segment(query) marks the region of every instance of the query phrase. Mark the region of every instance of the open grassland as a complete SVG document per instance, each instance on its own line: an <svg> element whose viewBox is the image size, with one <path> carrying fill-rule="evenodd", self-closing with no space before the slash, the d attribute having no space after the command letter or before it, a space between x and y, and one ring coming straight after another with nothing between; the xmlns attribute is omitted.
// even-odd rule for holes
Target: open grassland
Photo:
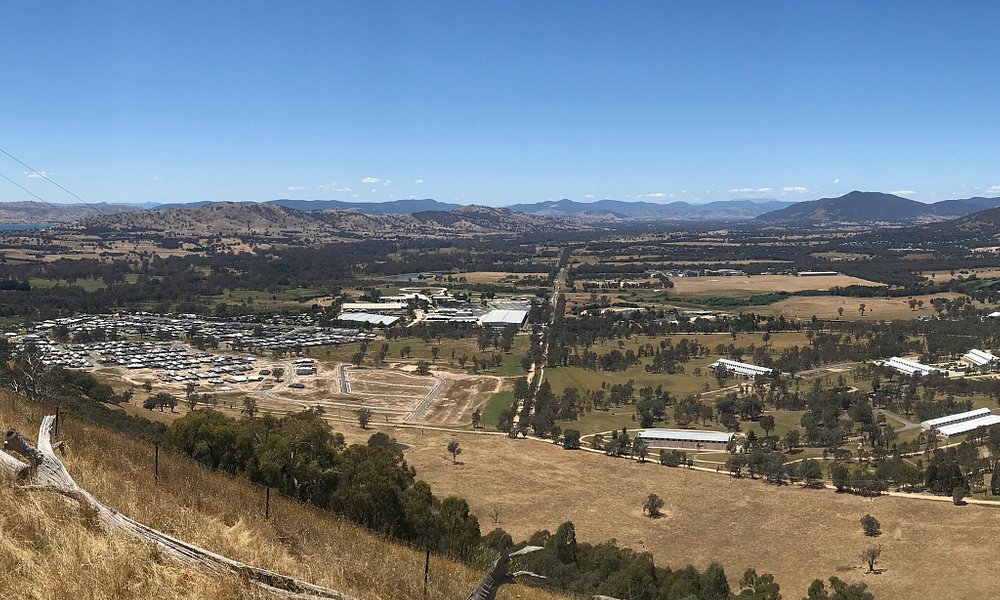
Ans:
<svg viewBox="0 0 1000 600"><path fill-rule="evenodd" d="M349 593L364 600L422 600L424 553L387 542L324 511L317 510L271 495L271 519L263 518L263 490L246 482L206 470L188 459L160 452L160 481L154 485L152 474L153 449L148 444L69 418L63 419L59 437L67 442L66 465L78 483L101 500L131 517L167 533L238 560ZM10 492L2 481L0 493L0 587L12 597L65 600L92 599L202 598L243 599L269 598L232 579L212 579L158 559L155 552L139 544L100 532L83 514L54 497ZM435 600L465 598L481 576L481 572L436 556L431 559L429 597ZM43 410L5 393L0 396L0 428L16 427L34 438ZM498 596L506 600L553 600L558 596L525 586L511 586Z"/></svg>
<svg viewBox="0 0 1000 600"><path fill-rule="evenodd" d="M651 552L659 564L678 567L689 562L702 569L715 560L723 564L732 582L749 566L775 575L785 598L801 598L813 578L834 576L868 584L878 599L940 599L943 592L953 598L994 598L1000 596L1000 582L987 565L1000 521L1000 510L976 505L956 507L949 503L886 497L868 499L826 490L807 490L795 486L773 487L760 482L611 458L581 451L565 451L551 444L529 440L514 441L498 436L397 429L384 430L410 446L406 458L435 489L465 496L483 523L494 506L503 510L499 525L521 538L542 527L553 531L562 521L573 520L578 538L592 543L614 538L624 545ZM880 575L865 575L859 553L872 544L883 544ZM651 491L665 498L665 518L651 520L642 515L641 500ZM882 521L883 536L874 540L863 536L858 519L868 512ZM463 445L462 464L453 465L444 445L455 438Z"/></svg>
<svg viewBox="0 0 1000 600"><path fill-rule="evenodd" d="M938 297L953 298L959 295L952 293L942 293L929 295L892 298L869 298L830 296L798 296L785 299L768 305L744 307L741 311L762 314L784 315L786 318L809 319L814 315L822 319L835 319L880 321L898 319L911 319L923 316L932 316L936 314L929 300ZM911 310L907 302L911 299L924 301L924 305ZM859 309L861 303L867 306L863 317ZM842 316L838 314L838 308L843 308Z"/></svg>
<svg viewBox="0 0 1000 600"><path fill-rule="evenodd" d="M674 288L670 291L681 296L743 296L771 292L792 292L812 290L825 291L835 287L843 287L853 285L881 287L881 284L845 275L839 275L806 277L781 275L723 276L725 277L707 276L673 278Z"/></svg>
<svg viewBox="0 0 1000 600"><path fill-rule="evenodd" d="M927 277L933 281L939 283L950 281L957 278L968 278L973 275L980 279L996 278L1000 278L1000 269L994 268L969 268L951 271L944 270L934 271L923 271L918 274Z"/></svg>

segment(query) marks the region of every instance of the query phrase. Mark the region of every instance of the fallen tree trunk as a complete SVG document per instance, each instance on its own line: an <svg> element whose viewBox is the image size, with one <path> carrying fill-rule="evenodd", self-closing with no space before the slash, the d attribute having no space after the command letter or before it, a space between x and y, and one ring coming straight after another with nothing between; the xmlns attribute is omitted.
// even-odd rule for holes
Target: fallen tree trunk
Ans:
<svg viewBox="0 0 1000 600"><path fill-rule="evenodd" d="M4 446L27 459L26 463L5 452L0 450L0 469L21 483L23 489L51 491L71 499L95 513L100 523L109 528L125 532L149 542L171 559L213 574L233 574L250 583L278 595L306 600L326 599L341 600L358 600L353 597L335 590L321 587L236 561L175 538L137 522L100 502L75 482L55 453L51 438L55 416L45 416L39 430L37 447L15 430L7 430L4 439Z"/></svg>

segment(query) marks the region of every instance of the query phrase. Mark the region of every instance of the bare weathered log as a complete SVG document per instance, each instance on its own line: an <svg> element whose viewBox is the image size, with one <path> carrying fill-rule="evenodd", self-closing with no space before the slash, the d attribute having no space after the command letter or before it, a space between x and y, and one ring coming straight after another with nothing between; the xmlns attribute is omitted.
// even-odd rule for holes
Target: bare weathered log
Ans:
<svg viewBox="0 0 1000 600"><path fill-rule="evenodd" d="M5 436L5 447L28 459L30 463L25 463L0 450L0 468L10 474L28 479L25 488L52 491L72 499L95 513L100 523L109 528L126 532L151 543L169 558L214 574L235 574L248 582L278 595L291 598L312 599L357 600L339 591L317 586L263 569L244 564L175 538L140 523L101 503L75 482L54 452L51 438L55 416L46 416L40 425L37 448L15 430L9 430Z"/></svg>
<svg viewBox="0 0 1000 600"><path fill-rule="evenodd" d="M466 600L495 600L497 592L501 586L514 582L517 577L528 576L543 578L545 577L526 571L509 573L511 558L544 549L539 546L528 546L518 551L510 554L505 551L501 552L480 583Z"/></svg>

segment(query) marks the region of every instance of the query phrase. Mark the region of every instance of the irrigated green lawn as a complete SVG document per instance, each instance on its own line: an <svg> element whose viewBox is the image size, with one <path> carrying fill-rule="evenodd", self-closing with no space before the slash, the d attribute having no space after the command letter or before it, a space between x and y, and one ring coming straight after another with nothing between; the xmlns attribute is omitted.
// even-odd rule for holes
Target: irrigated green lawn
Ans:
<svg viewBox="0 0 1000 600"><path fill-rule="evenodd" d="M510 408L514 399L512 391L502 391L493 395L484 407L482 413L482 423L484 428L491 431L495 430L499 415L504 411Z"/></svg>

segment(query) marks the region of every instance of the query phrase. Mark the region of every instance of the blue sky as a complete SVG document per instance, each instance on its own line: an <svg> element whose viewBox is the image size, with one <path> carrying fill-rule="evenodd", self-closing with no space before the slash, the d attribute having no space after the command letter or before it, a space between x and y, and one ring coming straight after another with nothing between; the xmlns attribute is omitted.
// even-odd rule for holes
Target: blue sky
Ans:
<svg viewBox="0 0 1000 600"><path fill-rule="evenodd" d="M0 146L91 202L153 202L302 198L376 201L412 197L497 205L568 198L584 201L602 198L706 201L749 196L800 200L839 195L853 189L894 191L922 201L1000 193L1000 3L886 2L741 2L295 2L9 2L0 22L1 111ZM2 156L0 171L51 202L73 199ZM0 201L29 199L24 192L0 179Z"/></svg>

